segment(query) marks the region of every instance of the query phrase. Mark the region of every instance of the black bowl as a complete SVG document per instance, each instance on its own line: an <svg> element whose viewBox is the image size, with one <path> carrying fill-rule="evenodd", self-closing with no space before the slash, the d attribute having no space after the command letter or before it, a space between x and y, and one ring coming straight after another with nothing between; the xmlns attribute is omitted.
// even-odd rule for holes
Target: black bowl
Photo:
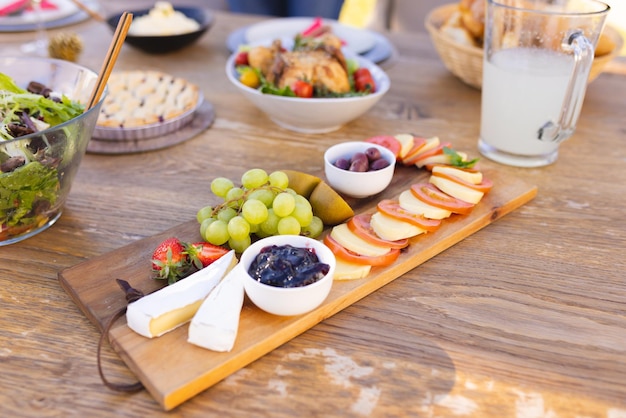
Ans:
<svg viewBox="0 0 626 418"><path fill-rule="evenodd" d="M208 10L195 7L184 7L174 7L175 10L180 12L199 23L200 27L197 31L176 35L154 36L139 36L127 35L125 41L127 43L146 52L154 54L161 54L179 50L190 45L200 38L210 27L214 21L213 16ZM121 12L108 18L107 23L114 32L122 13ZM142 9L140 10L128 11L136 18L148 14L151 9Z"/></svg>

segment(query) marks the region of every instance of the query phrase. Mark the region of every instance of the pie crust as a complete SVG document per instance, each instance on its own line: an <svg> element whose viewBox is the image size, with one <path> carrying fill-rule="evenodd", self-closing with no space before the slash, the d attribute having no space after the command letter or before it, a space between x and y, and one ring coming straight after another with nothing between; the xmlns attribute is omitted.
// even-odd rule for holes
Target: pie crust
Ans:
<svg viewBox="0 0 626 418"><path fill-rule="evenodd" d="M108 92L103 103L97 123L97 127L114 128L139 128L170 121L184 114L197 107L201 95L198 87L182 78L173 76L159 71L124 71L122 72L113 72L108 81Z"/></svg>

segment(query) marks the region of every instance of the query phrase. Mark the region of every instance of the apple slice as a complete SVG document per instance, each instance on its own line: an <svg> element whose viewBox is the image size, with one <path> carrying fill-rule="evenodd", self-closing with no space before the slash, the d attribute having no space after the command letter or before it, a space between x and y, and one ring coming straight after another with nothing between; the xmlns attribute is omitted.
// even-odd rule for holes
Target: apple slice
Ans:
<svg viewBox="0 0 626 418"><path fill-rule="evenodd" d="M386 247L372 244L356 235L351 231L346 223L342 223L332 228L330 234L332 238L345 248L355 253L366 256L373 257L383 256L389 253L392 247Z"/></svg>
<svg viewBox="0 0 626 418"><path fill-rule="evenodd" d="M430 219L443 219L447 218L451 215L451 211L433 206L426 203L415 197L413 193L409 190L406 190L401 193L398 200L401 207L406 210Z"/></svg>
<svg viewBox="0 0 626 418"><path fill-rule="evenodd" d="M409 223L392 218L377 211L371 217L370 223L377 235L384 239L394 241L409 238L425 233L425 230Z"/></svg>
<svg viewBox="0 0 626 418"><path fill-rule="evenodd" d="M361 264L351 262L343 260L340 258L336 258L336 264L333 279L336 280L355 280L364 278L370 273L371 269L371 265Z"/></svg>

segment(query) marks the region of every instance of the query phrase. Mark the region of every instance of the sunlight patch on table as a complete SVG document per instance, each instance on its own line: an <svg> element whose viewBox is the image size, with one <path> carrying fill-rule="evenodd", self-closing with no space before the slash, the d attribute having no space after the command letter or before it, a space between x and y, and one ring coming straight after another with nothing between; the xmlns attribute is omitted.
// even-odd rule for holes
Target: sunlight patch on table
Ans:
<svg viewBox="0 0 626 418"><path fill-rule="evenodd" d="M612 408L607 411L607 418L626 418L626 410L622 409Z"/></svg>
<svg viewBox="0 0 626 418"><path fill-rule="evenodd" d="M445 395L439 395L434 397L434 402L439 406L445 407L452 413L456 415L464 415L469 416L473 415L476 410L478 406L472 399L456 394L447 394Z"/></svg>
<svg viewBox="0 0 626 418"><path fill-rule="evenodd" d="M268 388L270 391L274 391L278 393L281 397L287 397L287 385L284 381L277 379L270 379L268 383Z"/></svg>
<svg viewBox="0 0 626 418"><path fill-rule="evenodd" d="M370 416L374 409L377 404L381 394L381 390L376 387L363 387L360 391L359 396L357 400L351 407L351 411L360 415L366 416Z"/></svg>
<svg viewBox="0 0 626 418"><path fill-rule="evenodd" d="M542 394L536 393L529 393L517 390L514 390L518 397L515 401L516 418L556 418L557 416L554 411L546 408Z"/></svg>

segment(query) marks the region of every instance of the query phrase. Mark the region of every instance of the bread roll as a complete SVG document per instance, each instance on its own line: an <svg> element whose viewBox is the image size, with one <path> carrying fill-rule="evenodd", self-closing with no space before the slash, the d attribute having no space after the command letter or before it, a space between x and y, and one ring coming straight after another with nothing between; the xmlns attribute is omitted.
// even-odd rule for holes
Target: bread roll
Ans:
<svg viewBox="0 0 626 418"><path fill-rule="evenodd" d="M595 57L599 56L606 55L612 52L616 46L613 40L609 36L604 33L602 33L599 38L595 51Z"/></svg>
<svg viewBox="0 0 626 418"><path fill-rule="evenodd" d="M453 13L440 28L441 32L451 39L455 42L463 45L472 46L479 46L472 34L466 29L462 22L462 12L459 10Z"/></svg>
<svg viewBox="0 0 626 418"><path fill-rule="evenodd" d="M461 14L461 21L463 25L470 33L474 37L477 42L482 44L482 40L484 35L484 24L485 4L485 0L461 0L459 7Z"/></svg>

